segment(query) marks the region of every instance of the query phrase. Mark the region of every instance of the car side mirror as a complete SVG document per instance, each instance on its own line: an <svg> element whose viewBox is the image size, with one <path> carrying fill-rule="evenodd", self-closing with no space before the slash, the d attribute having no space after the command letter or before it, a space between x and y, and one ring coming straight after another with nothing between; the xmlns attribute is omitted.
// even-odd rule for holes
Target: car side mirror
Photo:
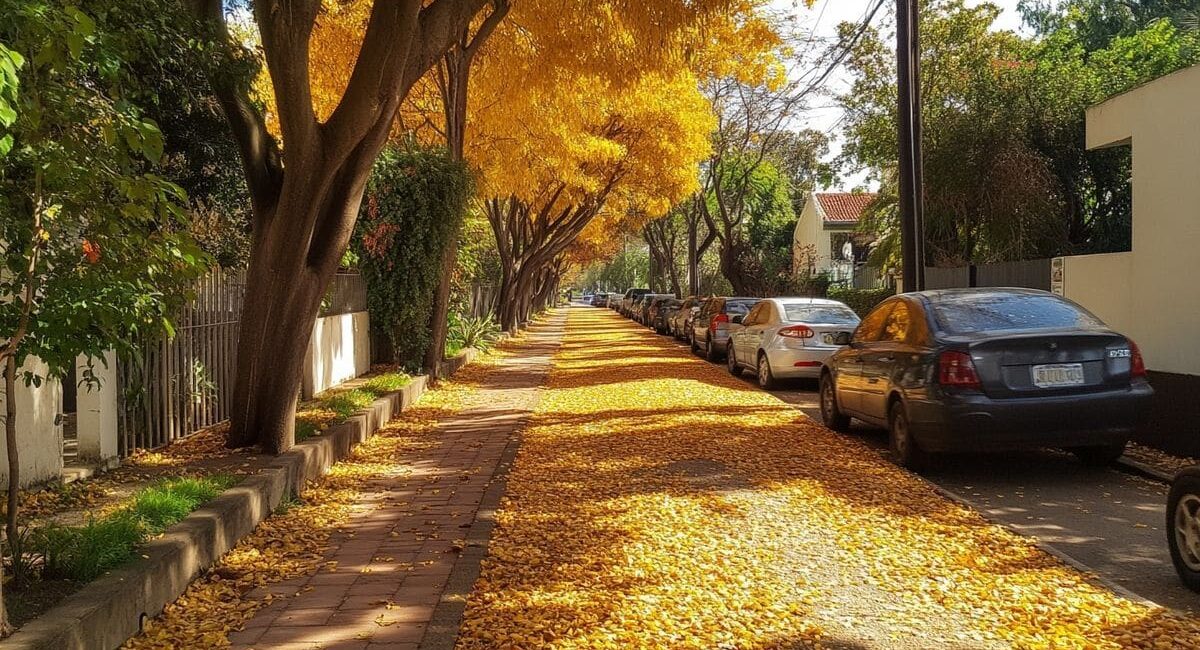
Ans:
<svg viewBox="0 0 1200 650"><path fill-rule="evenodd" d="M734 324L742 324L744 320L744 316L742 315L736 315L732 317L731 322Z"/></svg>
<svg viewBox="0 0 1200 650"><path fill-rule="evenodd" d="M837 345L844 346L851 344L851 334L848 332L840 332L835 335L833 342Z"/></svg>

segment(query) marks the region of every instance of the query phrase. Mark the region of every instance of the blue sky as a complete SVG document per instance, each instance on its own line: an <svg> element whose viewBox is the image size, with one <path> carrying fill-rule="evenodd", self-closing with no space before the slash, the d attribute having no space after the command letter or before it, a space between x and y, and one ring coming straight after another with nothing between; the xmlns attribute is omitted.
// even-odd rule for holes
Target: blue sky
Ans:
<svg viewBox="0 0 1200 650"><path fill-rule="evenodd" d="M814 32L816 37L814 48L820 45L822 40L831 41L835 38L837 25L842 22L860 22L872 0L816 0L812 9L807 8L797 0L772 0L773 7L794 16L796 27L803 33ZM813 106L796 124L795 128L812 128L826 131L835 141L835 155L840 135L838 127L842 112L833 103L831 99L822 97L814 101ZM993 0L992 4L1000 6L1004 11L994 27L998 29L1021 30L1020 17L1016 9L1018 0ZM867 183L861 174L841 179L840 186L828 189L848 189ZM844 90L847 84L845 74L839 71L830 80L829 89L835 92ZM969 5L981 4L981 0L968 0ZM882 11L876 17L877 22L885 16ZM884 0L890 4L883 11L890 9L893 0Z"/></svg>

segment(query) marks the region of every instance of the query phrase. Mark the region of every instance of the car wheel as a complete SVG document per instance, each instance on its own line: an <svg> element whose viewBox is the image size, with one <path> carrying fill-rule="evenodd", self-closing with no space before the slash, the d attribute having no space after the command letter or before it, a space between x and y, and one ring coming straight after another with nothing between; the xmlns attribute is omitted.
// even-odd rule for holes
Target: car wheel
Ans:
<svg viewBox="0 0 1200 650"><path fill-rule="evenodd" d="M742 369L738 363L735 354L732 343L727 346L726 354L727 366L730 374L736 377L741 377L742 373Z"/></svg>
<svg viewBox="0 0 1200 650"><path fill-rule="evenodd" d="M1073 448L1071 450L1084 464L1089 466L1100 467L1109 465L1116 461L1124 452L1126 445L1125 441L1117 444Z"/></svg>
<svg viewBox="0 0 1200 650"><path fill-rule="evenodd" d="M844 433L850 430L850 417L842 413L837 405L836 394L836 385L830 373L824 373L820 380L820 410L823 422L826 427L836 432Z"/></svg>
<svg viewBox="0 0 1200 650"><path fill-rule="evenodd" d="M705 355L707 360L716 363L719 359L719 352L712 342L710 337L705 346Z"/></svg>
<svg viewBox="0 0 1200 650"><path fill-rule="evenodd" d="M771 370L769 360L765 353L760 352L757 361L757 368L758 382L761 388L765 390L775 390L778 386L778 382L775 378Z"/></svg>
<svg viewBox="0 0 1200 650"><path fill-rule="evenodd" d="M1171 485L1167 503L1166 522L1169 549L1173 564L1183 584L1191 590L1200 592L1200 474L1185 472L1176 478Z"/></svg>
<svg viewBox="0 0 1200 650"><path fill-rule="evenodd" d="M926 453L921 449L912 435L910 424L905 407L902 401L896 400L892 405L889 412L889 447L894 460L900 465L911 470L918 470L926 467L928 459Z"/></svg>

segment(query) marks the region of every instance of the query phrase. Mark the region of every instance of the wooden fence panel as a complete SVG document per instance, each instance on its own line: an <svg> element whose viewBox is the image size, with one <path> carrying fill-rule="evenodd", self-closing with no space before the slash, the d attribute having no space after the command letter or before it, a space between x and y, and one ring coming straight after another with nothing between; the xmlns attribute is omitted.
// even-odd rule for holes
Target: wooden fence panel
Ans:
<svg viewBox="0 0 1200 650"><path fill-rule="evenodd" d="M119 454L124 457L139 449L155 449L227 419L232 397L235 372L235 354L245 290L244 272L217 269L197 283L194 300L175 315L176 336L169 340L159 337L135 343L135 353L118 358L118 378L122 407L119 416Z"/></svg>

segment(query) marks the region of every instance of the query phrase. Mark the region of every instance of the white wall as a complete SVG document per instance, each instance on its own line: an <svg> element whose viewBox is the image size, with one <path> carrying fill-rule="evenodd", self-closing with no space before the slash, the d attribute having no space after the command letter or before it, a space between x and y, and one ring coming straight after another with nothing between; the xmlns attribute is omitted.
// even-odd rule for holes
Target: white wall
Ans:
<svg viewBox="0 0 1200 650"><path fill-rule="evenodd" d="M1093 280L1069 279L1085 307L1092 308L1088 301L1115 310L1119 299L1106 297L1107 292L1126 292L1115 285L1119 271L1126 274L1129 299L1125 316L1113 314L1111 324L1131 336L1139 344L1150 370L1200 375L1200 286L1194 270L1200 247L1200 110L1200 67L1192 67L1158 79L1087 110L1087 143L1090 149L1131 144L1133 151L1133 205L1132 249L1127 262L1095 261L1103 269ZM1068 262L1079 271L1078 262Z"/></svg>
<svg viewBox="0 0 1200 650"><path fill-rule="evenodd" d="M62 403L62 387L58 380L44 380L40 387L27 386L19 379L16 389L16 400L17 412L16 423L21 485L27 486L59 479L62 471L62 427L57 422ZM8 455L4 444L0 443L0 484L6 485L8 478ZM47 369L44 363L37 359L30 359L20 370L29 371L44 377ZM6 411L5 398L0 390L0 415Z"/></svg>
<svg viewBox="0 0 1200 650"><path fill-rule="evenodd" d="M370 333L368 313L363 311L320 318L316 321L305 360L305 374L303 378L302 391L304 397L308 398L329 388L365 373L370 369Z"/></svg>
<svg viewBox="0 0 1200 650"><path fill-rule="evenodd" d="M813 255L812 261L817 272L828 269L831 261L831 241L829 232L825 231L823 218L817 207L817 201L811 192L798 218L793 237L793 270L800 274L807 268L810 261L809 255Z"/></svg>
<svg viewBox="0 0 1200 650"><path fill-rule="evenodd" d="M1063 295L1085 307L1112 328L1139 341L1138 319L1133 319L1131 280L1133 253L1117 253L1063 257Z"/></svg>

